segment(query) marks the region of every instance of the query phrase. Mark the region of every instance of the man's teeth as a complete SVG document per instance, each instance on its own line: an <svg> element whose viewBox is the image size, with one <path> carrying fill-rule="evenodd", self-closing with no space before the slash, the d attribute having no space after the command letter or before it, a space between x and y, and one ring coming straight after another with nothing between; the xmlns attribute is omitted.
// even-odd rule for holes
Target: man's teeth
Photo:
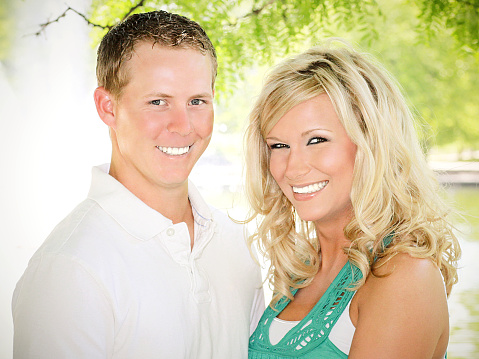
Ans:
<svg viewBox="0 0 479 359"><path fill-rule="evenodd" d="M169 155L182 155L188 152L190 148L190 146L182 147L181 148L175 147L171 147L155 146L161 151Z"/></svg>
<svg viewBox="0 0 479 359"><path fill-rule="evenodd" d="M307 194L316 192L324 188L328 183L328 181L324 181L322 182L321 182L302 187L292 187L294 193L303 194Z"/></svg>

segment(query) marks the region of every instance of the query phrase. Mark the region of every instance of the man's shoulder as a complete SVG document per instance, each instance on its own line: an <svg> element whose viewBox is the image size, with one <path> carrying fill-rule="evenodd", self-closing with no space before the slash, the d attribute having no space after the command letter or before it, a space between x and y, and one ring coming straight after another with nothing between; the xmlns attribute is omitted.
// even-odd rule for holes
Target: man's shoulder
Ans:
<svg viewBox="0 0 479 359"><path fill-rule="evenodd" d="M244 223L240 220L236 218L234 214L233 214L228 210L219 209L211 205L209 206L213 219L217 224L220 228L230 230L234 229L235 230L244 230Z"/></svg>
<svg viewBox="0 0 479 359"><path fill-rule="evenodd" d="M92 239L100 235L104 230L107 221L109 221L109 217L96 202L90 199L86 199L76 206L63 220L59 222L46 239L38 251L44 254L48 254L61 253L66 254L82 245L88 245L88 238Z"/></svg>

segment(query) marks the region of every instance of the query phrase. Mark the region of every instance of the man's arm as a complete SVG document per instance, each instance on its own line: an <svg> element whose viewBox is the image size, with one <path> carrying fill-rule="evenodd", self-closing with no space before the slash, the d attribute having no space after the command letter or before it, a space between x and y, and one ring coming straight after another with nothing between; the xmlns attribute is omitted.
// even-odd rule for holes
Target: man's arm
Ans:
<svg viewBox="0 0 479 359"><path fill-rule="evenodd" d="M265 300L263 286L263 282L262 278L260 262L258 258L258 253L255 247L252 245L250 253L255 263L255 279L256 287L255 291L254 300L252 307L250 319L250 335L254 332L265 309ZM248 238L249 234L248 232L245 237Z"/></svg>
<svg viewBox="0 0 479 359"><path fill-rule="evenodd" d="M111 304L104 289L84 267L73 259L62 255L57 254L38 257L32 261L18 284L14 294L12 306L14 325L14 358L72 358L106 358L111 357L114 337L114 317Z"/></svg>
<svg viewBox="0 0 479 359"><path fill-rule="evenodd" d="M265 303L264 292L262 286L260 286L260 287L256 289L255 294L254 300L251 312L250 321L250 335L253 333L256 328L261 317L265 309Z"/></svg>

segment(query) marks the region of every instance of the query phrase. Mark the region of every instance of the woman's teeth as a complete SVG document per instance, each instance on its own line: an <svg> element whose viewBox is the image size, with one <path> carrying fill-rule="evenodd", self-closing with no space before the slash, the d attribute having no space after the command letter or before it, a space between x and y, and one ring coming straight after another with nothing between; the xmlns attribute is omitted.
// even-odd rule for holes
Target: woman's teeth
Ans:
<svg viewBox="0 0 479 359"><path fill-rule="evenodd" d="M170 147L156 146L156 148L157 148L164 153L170 155L182 155L188 152L190 148L190 146L182 147L181 148L175 147Z"/></svg>
<svg viewBox="0 0 479 359"><path fill-rule="evenodd" d="M297 187L293 186L292 188L294 193L303 194L307 194L316 192L324 188L328 183L328 181L324 181L322 182L321 182L302 187Z"/></svg>

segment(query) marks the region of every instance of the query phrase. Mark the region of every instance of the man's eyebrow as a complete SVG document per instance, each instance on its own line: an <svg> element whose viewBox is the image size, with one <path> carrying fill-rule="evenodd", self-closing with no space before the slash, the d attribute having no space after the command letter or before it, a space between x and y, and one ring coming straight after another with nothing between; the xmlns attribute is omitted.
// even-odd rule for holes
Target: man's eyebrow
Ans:
<svg viewBox="0 0 479 359"><path fill-rule="evenodd" d="M148 98L152 97L165 98L172 98L175 96L170 94L158 92L154 92L147 94L143 97ZM190 96L190 98L211 98L213 97L211 93L205 92L203 93L201 93Z"/></svg>
<svg viewBox="0 0 479 359"><path fill-rule="evenodd" d="M147 94L143 97L146 98L154 97L163 98L172 98L173 96L169 94L156 92L152 92L152 93Z"/></svg>
<svg viewBox="0 0 479 359"><path fill-rule="evenodd" d="M202 93L191 96L191 98L203 98L207 97L211 98L212 96L212 94L210 93L204 92L206 93Z"/></svg>

